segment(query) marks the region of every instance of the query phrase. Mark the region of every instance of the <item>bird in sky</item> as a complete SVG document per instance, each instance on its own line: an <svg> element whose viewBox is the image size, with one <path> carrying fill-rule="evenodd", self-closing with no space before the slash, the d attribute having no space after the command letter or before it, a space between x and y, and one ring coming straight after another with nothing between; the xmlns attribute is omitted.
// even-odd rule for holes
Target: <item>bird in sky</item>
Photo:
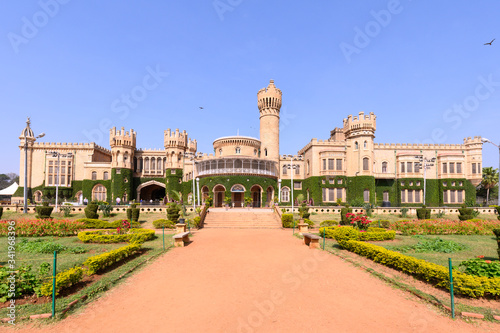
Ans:
<svg viewBox="0 0 500 333"><path fill-rule="evenodd" d="M486 45L492 45L492 44L495 39L492 39L491 42L483 44Z"/></svg>
<svg viewBox="0 0 500 333"><path fill-rule="evenodd" d="M205 109L203 107L199 107L199 109Z"/></svg>

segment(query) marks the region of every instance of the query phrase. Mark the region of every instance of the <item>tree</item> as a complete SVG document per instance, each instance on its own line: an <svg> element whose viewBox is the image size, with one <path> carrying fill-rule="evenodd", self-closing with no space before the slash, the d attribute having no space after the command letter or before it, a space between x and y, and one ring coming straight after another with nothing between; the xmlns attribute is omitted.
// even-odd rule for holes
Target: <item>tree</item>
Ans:
<svg viewBox="0 0 500 333"><path fill-rule="evenodd" d="M487 191L486 200L487 204L489 200L489 196L490 190L491 189L498 185L499 180L499 176L498 169L493 169L493 167L484 167L482 171L482 177L481 186Z"/></svg>
<svg viewBox="0 0 500 333"><path fill-rule="evenodd" d="M15 182L19 182L19 177L17 174L13 173L9 173L5 174L0 174L0 190L6 188L11 185Z"/></svg>

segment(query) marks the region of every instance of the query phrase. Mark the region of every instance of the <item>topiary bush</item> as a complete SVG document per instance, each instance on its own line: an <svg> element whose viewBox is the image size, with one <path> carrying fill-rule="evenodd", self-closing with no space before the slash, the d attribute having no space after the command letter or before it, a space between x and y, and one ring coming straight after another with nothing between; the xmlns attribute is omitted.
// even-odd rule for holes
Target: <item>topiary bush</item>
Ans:
<svg viewBox="0 0 500 333"><path fill-rule="evenodd" d="M334 238L339 244L343 248L342 243L347 241L350 240L357 240L359 236L359 231L354 228L350 226L341 226L343 227L336 228L333 233Z"/></svg>
<svg viewBox="0 0 500 333"><path fill-rule="evenodd" d="M427 209L425 205L423 205L422 208L420 208L416 210L417 214L417 218L420 219L430 219L431 217L431 209Z"/></svg>
<svg viewBox="0 0 500 333"><path fill-rule="evenodd" d="M341 220L339 224L342 225L349 225L350 223L350 222L346 215L349 213L352 213L352 209L347 206L341 209Z"/></svg>
<svg viewBox="0 0 500 333"><path fill-rule="evenodd" d="M97 219L99 218L99 214L97 212L99 206L95 203L92 202L88 204L84 211L85 213L86 218L91 219Z"/></svg>
<svg viewBox="0 0 500 333"><path fill-rule="evenodd" d="M498 246L498 251L497 249L499 257L500 260L500 229L494 229L493 232L495 234Z"/></svg>
<svg viewBox="0 0 500 333"><path fill-rule="evenodd" d="M140 209L138 208L136 208L136 204L132 204L130 209L129 207L126 212L127 214L127 219L131 221L138 221L139 219L140 213Z"/></svg>
<svg viewBox="0 0 500 333"><path fill-rule="evenodd" d="M38 206L35 208L36 212L37 213L39 218L43 219L47 219L51 218L51 214L53 210L54 207L50 207L47 201L42 204L42 206Z"/></svg>
<svg viewBox="0 0 500 333"><path fill-rule="evenodd" d="M282 227L285 228L292 228L293 226L293 214L282 214Z"/></svg>
<svg viewBox="0 0 500 333"><path fill-rule="evenodd" d="M468 208L464 203L458 210L459 212L459 217L458 215L459 220L464 221L473 219L475 216L474 211L472 208Z"/></svg>
<svg viewBox="0 0 500 333"><path fill-rule="evenodd" d="M167 219L175 223L177 223L180 216L180 206L175 203L171 203L168 205L167 212Z"/></svg>
<svg viewBox="0 0 500 333"><path fill-rule="evenodd" d="M156 229L160 229L164 227L166 228L173 229L175 228L175 223L167 219L159 219L154 221L153 220L153 225Z"/></svg>

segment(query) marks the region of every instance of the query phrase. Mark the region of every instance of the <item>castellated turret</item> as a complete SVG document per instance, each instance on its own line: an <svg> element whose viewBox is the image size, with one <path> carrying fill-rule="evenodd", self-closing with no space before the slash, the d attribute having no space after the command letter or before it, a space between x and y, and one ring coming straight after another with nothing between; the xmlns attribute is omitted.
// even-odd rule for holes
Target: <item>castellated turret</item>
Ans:
<svg viewBox="0 0 500 333"><path fill-rule="evenodd" d="M121 130L116 130L116 127L113 127L110 131L110 144L112 156L112 168L120 168L133 169L133 161L134 153L136 146L136 133L132 128L129 133L122 126Z"/></svg>
<svg viewBox="0 0 500 333"><path fill-rule="evenodd" d="M350 115L345 119L343 121L343 132L346 138L353 138L359 136L369 136L372 138L376 137L374 134L376 130L376 115L371 111L369 115L365 116L364 112L360 112L358 117Z"/></svg>
<svg viewBox="0 0 500 333"><path fill-rule="evenodd" d="M280 110L282 103L282 92L274 84L274 80L270 80L268 87L260 90L257 95L258 99L258 106L260 114L260 130L261 152L261 157L264 158L279 161L279 126Z"/></svg>
<svg viewBox="0 0 500 333"><path fill-rule="evenodd" d="M166 168L182 168L183 164L182 163L184 154L187 152L195 154L197 150L197 141L193 140L188 137L188 134L184 129L181 133L178 128L174 131L171 131L171 129L167 129L164 133L164 145L167 159L166 164Z"/></svg>

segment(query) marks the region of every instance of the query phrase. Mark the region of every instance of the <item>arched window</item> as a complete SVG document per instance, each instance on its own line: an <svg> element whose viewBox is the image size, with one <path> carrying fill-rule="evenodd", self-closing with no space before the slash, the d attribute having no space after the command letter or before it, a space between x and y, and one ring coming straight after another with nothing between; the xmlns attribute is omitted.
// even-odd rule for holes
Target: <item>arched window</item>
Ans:
<svg viewBox="0 0 500 333"><path fill-rule="evenodd" d="M284 165L283 168L283 173L282 171L283 175L287 175L287 169L288 169L286 165Z"/></svg>
<svg viewBox="0 0 500 333"><path fill-rule="evenodd" d="M236 154L240 154L241 152L241 148L240 147L236 147L235 152Z"/></svg>
<svg viewBox="0 0 500 333"><path fill-rule="evenodd" d="M367 141L364 141L364 149L367 149Z"/></svg>
<svg viewBox="0 0 500 333"><path fill-rule="evenodd" d="M283 187L281 191L281 201L284 202L289 202L290 200L290 195L289 197L290 189L287 187Z"/></svg>
<svg viewBox="0 0 500 333"><path fill-rule="evenodd" d="M358 150L359 148L358 142L356 140L355 145L355 150Z"/></svg>
<svg viewBox="0 0 500 333"><path fill-rule="evenodd" d="M91 179L93 180L97 180L97 172L95 171L93 171L91 175Z"/></svg>
<svg viewBox="0 0 500 333"><path fill-rule="evenodd" d="M109 178L109 174L106 170L103 174L103 180L108 180Z"/></svg>
<svg viewBox="0 0 500 333"><path fill-rule="evenodd" d="M295 168L295 173L296 175L300 175L300 165L296 165Z"/></svg>
<svg viewBox="0 0 500 333"><path fill-rule="evenodd" d="M254 156L258 155L257 154L257 149L254 149Z"/></svg>
<svg viewBox="0 0 500 333"><path fill-rule="evenodd" d="M38 190L38 192L37 190L34 194L35 198L35 202L41 202L42 200L42 192Z"/></svg>
<svg viewBox="0 0 500 333"><path fill-rule="evenodd" d="M384 191L383 194L383 201L388 202L389 200L389 191Z"/></svg>
<svg viewBox="0 0 500 333"><path fill-rule="evenodd" d="M265 157L266 156L268 156L267 149L266 147L264 150Z"/></svg>
<svg viewBox="0 0 500 333"><path fill-rule="evenodd" d="M222 149L219 149L219 155L222 156Z"/></svg>
<svg viewBox="0 0 500 333"><path fill-rule="evenodd" d="M387 173L387 168L388 164L387 162L383 162L382 165L382 173Z"/></svg>
<svg viewBox="0 0 500 333"><path fill-rule="evenodd" d="M368 171L369 169L369 160L366 156L364 159L363 157L363 169L364 171Z"/></svg>
<svg viewBox="0 0 500 333"><path fill-rule="evenodd" d="M102 185L100 184L98 184L93 188L92 193L92 200L102 201L106 201L106 196L107 192L106 188Z"/></svg>

